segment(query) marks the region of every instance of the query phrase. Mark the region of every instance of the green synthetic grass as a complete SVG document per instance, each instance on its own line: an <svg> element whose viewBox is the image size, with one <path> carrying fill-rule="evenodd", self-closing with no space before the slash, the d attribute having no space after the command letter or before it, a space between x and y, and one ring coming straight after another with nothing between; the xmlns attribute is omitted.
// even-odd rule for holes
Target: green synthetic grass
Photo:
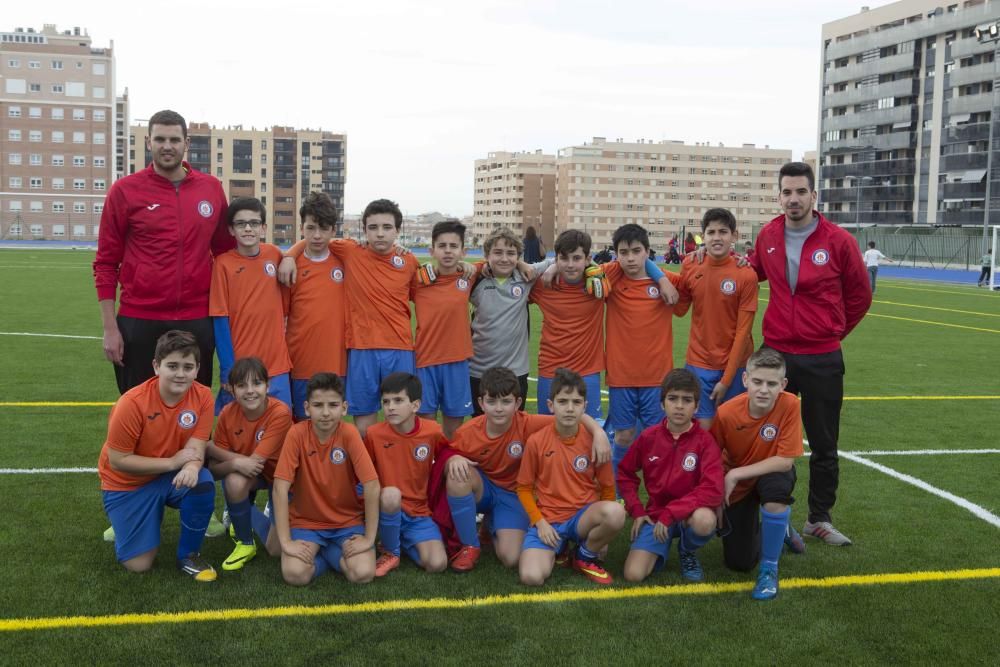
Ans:
<svg viewBox="0 0 1000 667"><path fill-rule="evenodd" d="M227 661L297 663L327 658L353 664L553 663L731 664L820 663L993 663L1000 579L970 581L784 590L774 603L753 603L747 592L498 606L459 610L401 611L327 616L0 633L4 664L65 663L135 664L136 657L181 664ZM0 536L5 565L0 576L0 619L267 607L532 593L487 552L472 575L426 575L407 561L386 580L353 587L337 576L326 576L304 590L283 585L277 561L262 554L240 573L222 573L215 584L196 585L172 569L178 515L167 511L158 566L149 575L128 575L114 562L113 547L100 539L106 525L97 479L93 474L0 475L6 506ZM1000 296L971 288L883 279L870 315L845 342L847 397L1000 395L996 353L1000 346ZM833 549L809 540L806 555L782 557L781 577L820 577L1000 566L1000 530L944 499L843 458L836 524L856 541L852 548ZM0 331L100 336L100 322L90 269L91 251L0 250ZM846 451L996 448L1000 400L845 401L840 446ZM100 341L0 335L0 401L112 401L117 397L112 370L102 356ZM94 467L105 434L107 407L0 407L0 468ZM994 513L1000 512L996 454L940 456L871 456L872 460L974 502ZM751 575L726 571L721 564L721 544L715 539L700 552L708 582L751 582ZM594 586L569 570L558 570L543 591L594 590ZM794 526L804 521L809 465L799 460ZM664 571L649 578L652 585L681 586L675 550ZM227 537L205 541L204 556L218 565L232 549ZM628 549L624 533L612 546L607 565L618 576ZM675 320L675 362L682 363L690 320ZM989 330L959 329L909 320L922 320ZM531 321L536 334L542 319L534 310Z"/></svg>

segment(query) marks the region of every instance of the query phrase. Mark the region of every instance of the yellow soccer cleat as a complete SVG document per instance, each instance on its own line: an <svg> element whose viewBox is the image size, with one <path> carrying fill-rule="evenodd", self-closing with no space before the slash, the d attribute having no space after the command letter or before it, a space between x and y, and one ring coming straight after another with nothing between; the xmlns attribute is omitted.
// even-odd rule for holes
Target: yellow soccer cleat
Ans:
<svg viewBox="0 0 1000 667"><path fill-rule="evenodd" d="M233 551L227 559L223 563L221 568L225 571L234 571L242 569L244 565L254 558L257 552L257 548L255 543L249 544L237 543Z"/></svg>
<svg viewBox="0 0 1000 667"><path fill-rule="evenodd" d="M217 574L213 567L206 562L198 553L191 553L186 557L177 560L178 569L192 577L195 581L205 583L217 580Z"/></svg>

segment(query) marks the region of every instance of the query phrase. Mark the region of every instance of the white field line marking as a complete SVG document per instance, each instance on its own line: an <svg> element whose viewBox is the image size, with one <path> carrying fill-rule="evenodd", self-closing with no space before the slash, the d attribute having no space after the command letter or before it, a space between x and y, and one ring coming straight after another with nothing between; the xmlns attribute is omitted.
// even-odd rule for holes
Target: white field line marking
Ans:
<svg viewBox="0 0 1000 667"><path fill-rule="evenodd" d="M538 378L533 377L529 376L528 381L537 383L538 382ZM602 395L606 396L610 395L608 390L603 390L602 388L601 393Z"/></svg>
<svg viewBox="0 0 1000 667"><path fill-rule="evenodd" d="M964 454L1000 454L1000 449L962 449L950 450L940 449L936 450L930 449L924 450L879 450L840 452L840 454L852 454L856 456L920 456L941 455Z"/></svg>
<svg viewBox="0 0 1000 667"><path fill-rule="evenodd" d="M43 337L73 339L96 340L103 340L102 337L78 335L57 334L22 332L0 332L0 335L9 336Z"/></svg>
<svg viewBox="0 0 1000 667"><path fill-rule="evenodd" d="M97 468L75 467L69 467L67 468L0 468L0 474L59 474L82 473L94 474L98 472Z"/></svg>
<svg viewBox="0 0 1000 667"><path fill-rule="evenodd" d="M21 269L70 270L84 270L92 268L90 265L45 265L23 264L0 264L0 268L9 269Z"/></svg>
<svg viewBox="0 0 1000 667"><path fill-rule="evenodd" d="M915 477L902 473L883 465L876 463L858 455L847 452L839 452L842 457L880 472L921 489L955 504L995 527L1000 528L1000 518L983 507L963 498L929 484Z"/></svg>

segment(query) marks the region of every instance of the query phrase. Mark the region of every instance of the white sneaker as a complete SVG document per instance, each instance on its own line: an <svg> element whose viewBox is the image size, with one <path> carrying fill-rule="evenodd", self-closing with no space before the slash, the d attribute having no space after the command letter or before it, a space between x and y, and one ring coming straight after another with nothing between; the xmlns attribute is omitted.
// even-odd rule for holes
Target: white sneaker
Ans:
<svg viewBox="0 0 1000 667"><path fill-rule="evenodd" d="M820 522L812 523L808 521L803 526L802 534L824 540L826 544L834 546L848 546L852 544L851 540L839 531L829 522Z"/></svg>

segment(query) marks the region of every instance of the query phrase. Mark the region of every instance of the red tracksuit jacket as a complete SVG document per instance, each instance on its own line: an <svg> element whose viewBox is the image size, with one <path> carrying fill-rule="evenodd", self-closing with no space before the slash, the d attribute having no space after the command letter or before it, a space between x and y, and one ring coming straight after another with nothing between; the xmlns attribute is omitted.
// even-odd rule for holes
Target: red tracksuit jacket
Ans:
<svg viewBox="0 0 1000 667"><path fill-rule="evenodd" d="M781 215L770 222L759 232L751 262L760 280L768 280L770 294L762 325L764 344L784 353L799 354L825 354L839 349L841 340L848 335L868 311L872 300L871 288L858 244L852 236L820 215L817 228L806 240L803 246L795 294L791 292L787 277L785 243L785 216Z"/></svg>
<svg viewBox="0 0 1000 667"><path fill-rule="evenodd" d="M212 257L235 247L235 240L229 233L226 221L227 200L221 184L216 178L193 169L185 162L188 172L178 189L168 180L155 172L152 166L116 181L107 196L100 223L97 254L93 266L98 300L115 299L117 285L121 284L119 315L156 320L189 320L207 317L212 268Z"/></svg>
<svg viewBox="0 0 1000 667"><path fill-rule="evenodd" d="M690 429L675 441L664 421L643 431L629 448L616 473L619 490L630 515L635 518L645 515L666 525L685 520L699 507L715 508L723 504L724 476L721 451L714 438L695 421ZM649 500L644 508L638 496L639 471L643 472L643 478Z"/></svg>

